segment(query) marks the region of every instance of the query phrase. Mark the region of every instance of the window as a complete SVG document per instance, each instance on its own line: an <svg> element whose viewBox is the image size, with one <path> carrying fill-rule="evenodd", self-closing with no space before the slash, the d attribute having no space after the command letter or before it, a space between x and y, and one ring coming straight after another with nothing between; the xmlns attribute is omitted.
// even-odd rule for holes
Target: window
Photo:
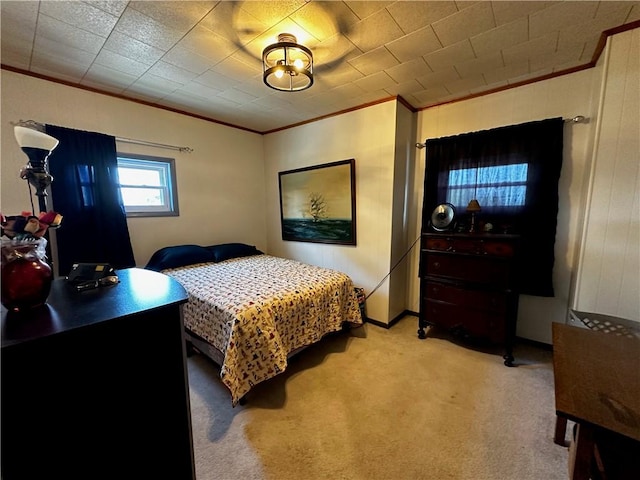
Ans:
<svg viewBox="0 0 640 480"><path fill-rule="evenodd" d="M477 199L480 205L484 207L521 207L525 205L526 199L528 167L527 162L518 164L486 166L482 167L455 169L449 171L449 177L447 195L447 202L460 206L467 205L471 199Z"/></svg>
<svg viewBox="0 0 640 480"><path fill-rule="evenodd" d="M118 154L118 163L119 186L126 212L128 217L139 216L175 216L179 215L174 159L126 154Z"/></svg>

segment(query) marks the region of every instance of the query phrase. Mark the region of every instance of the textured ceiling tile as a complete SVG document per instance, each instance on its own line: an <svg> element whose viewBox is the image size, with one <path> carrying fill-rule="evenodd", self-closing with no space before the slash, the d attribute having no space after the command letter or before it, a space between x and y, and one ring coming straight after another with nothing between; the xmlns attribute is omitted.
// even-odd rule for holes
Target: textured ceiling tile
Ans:
<svg viewBox="0 0 640 480"><path fill-rule="evenodd" d="M25 44L2 42L0 52L0 56L2 63L13 67L28 70L30 65L31 53L31 44Z"/></svg>
<svg viewBox="0 0 640 480"><path fill-rule="evenodd" d="M410 80L410 81L402 83L389 86L384 89L390 95L410 96L414 92L424 89L416 80Z"/></svg>
<svg viewBox="0 0 640 480"><path fill-rule="evenodd" d="M424 56L423 57L432 70L437 71L449 66L461 63L475 58L475 55L469 41L466 40L450 46Z"/></svg>
<svg viewBox="0 0 640 480"><path fill-rule="evenodd" d="M104 44L106 39L103 37L60 21L54 18L44 15L40 15L37 28L37 37L46 39L60 44L60 46L77 48L94 54L98 53Z"/></svg>
<svg viewBox="0 0 640 480"><path fill-rule="evenodd" d="M361 20L387 7L395 2L389 1L346 1L345 3Z"/></svg>
<svg viewBox="0 0 640 480"><path fill-rule="evenodd" d="M551 54L537 55L530 58L530 69L533 71L549 68L554 69L555 65L561 65L569 63L573 66L578 65L583 48L583 44L573 45L572 48L567 48L555 52Z"/></svg>
<svg viewBox="0 0 640 480"><path fill-rule="evenodd" d="M491 71L488 71L483 74L488 85L492 85L499 82L506 82L509 78L521 76L529 73L529 62L525 60L517 63L513 63L501 68L492 69Z"/></svg>
<svg viewBox="0 0 640 480"><path fill-rule="evenodd" d="M153 64L161 58L165 52L158 48L150 45L120 32L114 32L107 40L104 46L104 50L110 51L139 63L149 66Z"/></svg>
<svg viewBox="0 0 640 480"><path fill-rule="evenodd" d="M447 17L432 24L435 33L444 47L448 46L492 28L496 26L494 20L490 2L478 2L468 7L453 15Z"/></svg>
<svg viewBox="0 0 640 480"><path fill-rule="evenodd" d="M404 32L409 33L449 16L455 14L458 10L454 1L398 1L387 7L387 9Z"/></svg>
<svg viewBox="0 0 640 480"><path fill-rule="evenodd" d="M37 36L34 47L34 58L37 56L42 57L44 56L49 57L49 65L59 64L62 68L68 62L72 63L78 67L84 67L85 71L90 67L96 56L95 54L67 45L62 49L56 41Z"/></svg>
<svg viewBox="0 0 640 480"><path fill-rule="evenodd" d="M528 24L526 18L522 18L487 31L473 37L470 40L476 55L481 56L489 54L498 51L506 45L511 46L528 41Z"/></svg>
<svg viewBox="0 0 640 480"><path fill-rule="evenodd" d="M132 59L111 51L103 49L96 58L95 62L100 65L137 76L142 75L150 66L139 62Z"/></svg>
<svg viewBox="0 0 640 480"><path fill-rule="evenodd" d="M634 21L639 21L640 19L640 2L634 2L631 10L629 14L626 19L625 23L630 23Z"/></svg>
<svg viewBox="0 0 640 480"><path fill-rule="evenodd" d="M240 2L236 2L222 1L216 5L214 9L202 20L199 26L205 27L220 36L227 38L238 46L246 44L267 30L270 27L256 18L245 10L239 8Z"/></svg>
<svg viewBox="0 0 640 480"><path fill-rule="evenodd" d="M384 72L379 72L355 81L353 84L361 88L366 92L370 92L386 88L398 84L391 77Z"/></svg>
<svg viewBox="0 0 640 480"><path fill-rule="evenodd" d="M223 90L222 88L217 88L211 84L205 84L198 82L194 81L184 85L171 95L175 96L181 94L187 95L192 97L203 98L209 98L215 96Z"/></svg>
<svg viewBox="0 0 640 480"><path fill-rule="evenodd" d="M455 65L456 70L459 72L462 78L477 74L481 74L485 72L504 67L502 56L499 52L494 54L477 58Z"/></svg>
<svg viewBox="0 0 640 480"><path fill-rule="evenodd" d="M562 2L549 7L549 8L531 14L529 18L530 36L531 39L556 31L561 30L572 25L586 21L594 17L599 2Z"/></svg>
<svg viewBox="0 0 640 480"><path fill-rule="evenodd" d="M186 88L194 83L201 84L215 89L221 91L231 88L235 85L235 81L227 76L221 74L210 70L196 78L194 81L184 86ZM188 91L192 91L190 88Z"/></svg>
<svg viewBox="0 0 640 480"><path fill-rule="evenodd" d="M314 58L314 70L320 72L331 68L337 64L343 63L362 54L362 53L349 39L342 35L338 34L317 44L312 50Z"/></svg>
<svg viewBox="0 0 640 480"><path fill-rule="evenodd" d="M486 86L486 82L484 77L480 74L465 78L453 82L449 82L444 86L452 93L461 93L468 92L475 88L482 86Z"/></svg>
<svg viewBox="0 0 640 480"><path fill-rule="evenodd" d="M314 1L307 4L290 15L290 19L299 25L320 41L322 41L340 34L348 33L351 29L360 19L347 7L345 3L338 1L322 1L318 2Z"/></svg>
<svg viewBox="0 0 640 480"><path fill-rule="evenodd" d="M250 66L243 62L238 60L232 56L219 63L211 69L211 71L221 73L232 79L241 81L257 75L262 75L262 69Z"/></svg>
<svg viewBox="0 0 640 480"><path fill-rule="evenodd" d="M131 8L127 8L119 20L115 27L116 31L158 48L165 51L170 49L183 35L183 33L167 27L147 16Z"/></svg>
<svg viewBox="0 0 640 480"><path fill-rule="evenodd" d="M398 83L405 83L413 79L432 73L432 71L426 63L423 58L420 57L408 62L385 69L386 73Z"/></svg>
<svg viewBox="0 0 640 480"><path fill-rule="evenodd" d="M162 57L162 61L176 66L199 75L203 73L216 63L208 58L178 45L174 47Z"/></svg>
<svg viewBox="0 0 640 480"><path fill-rule="evenodd" d="M183 86L182 83L175 82L165 78L147 72L126 89L127 91L144 92L147 94L161 98Z"/></svg>
<svg viewBox="0 0 640 480"><path fill-rule="evenodd" d="M22 40L32 39L34 38L37 20L38 10L38 2L5 1L0 1L0 32L2 32L3 42L5 42L7 37L12 37L19 36Z"/></svg>
<svg viewBox="0 0 640 480"><path fill-rule="evenodd" d="M364 77L362 73L353 67L348 63L336 67L322 75L318 75L315 79L316 82L329 88L332 88L339 85L357 80Z"/></svg>
<svg viewBox="0 0 640 480"><path fill-rule="evenodd" d="M129 2L129 8L133 8L160 23L170 28L183 32L190 30L194 26L205 16L210 12L217 3L216 1L191 1L133 1Z"/></svg>
<svg viewBox="0 0 640 480"><path fill-rule="evenodd" d="M92 0L83 3L88 3L94 7L102 10L112 15L117 17L121 15L124 11L129 1L125 0L105 0L101 1L97 0Z"/></svg>
<svg viewBox="0 0 640 480"><path fill-rule="evenodd" d="M202 26L197 26L176 44L176 45L206 57L214 64L219 62L237 50L240 47L226 38L218 35L214 32Z"/></svg>
<svg viewBox="0 0 640 480"><path fill-rule="evenodd" d="M534 1L493 1L492 6L497 26L512 22L517 19L525 18L529 15L537 11L542 10L558 2L552 1L541 1L538 0Z"/></svg>
<svg viewBox="0 0 640 480"><path fill-rule="evenodd" d="M67 81L79 82L90 66L90 62L88 58L82 56L88 53L75 51L69 52L64 52L56 51L54 45L49 48L42 48L33 55L31 64L33 70L37 69L40 73L44 70L49 70L53 71L57 70L61 70Z"/></svg>
<svg viewBox="0 0 640 480"><path fill-rule="evenodd" d="M34 55L31 65L30 70L31 71L39 75L55 78L67 83L74 84L79 83L84 73L84 69L73 64L66 64L61 67L49 61L48 57L41 57Z"/></svg>
<svg viewBox="0 0 640 480"><path fill-rule="evenodd" d="M121 91L130 85L133 84L138 77L129 73L119 71L107 68L107 67L94 63L89 69L81 83L84 85L92 84L93 85L99 84L104 85L113 84L113 90Z"/></svg>
<svg viewBox="0 0 640 480"><path fill-rule="evenodd" d="M405 34L400 29L389 13L385 10L381 10L355 24L353 29L347 36L358 48L364 52L368 52L377 48Z"/></svg>
<svg viewBox="0 0 640 480"><path fill-rule="evenodd" d="M242 91L235 88L232 88L224 91L225 98L227 98L231 101L235 102L239 104L244 104L255 100L256 96L247 93Z"/></svg>
<svg viewBox="0 0 640 480"><path fill-rule="evenodd" d="M545 36L536 38L527 42L526 42L503 49L503 57L506 64L515 63L524 59L547 55L551 55L555 52L557 45L557 33L552 33Z"/></svg>
<svg viewBox="0 0 640 480"><path fill-rule="evenodd" d="M150 68L145 75L150 74L167 79L180 84L181 85L188 83L198 76L197 74L163 61L159 61Z"/></svg>
<svg viewBox="0 0 640 480"><path fill-rule="evenodd" d="M305 5L305 0L287 0L275 2L266 0L268 1L244 1L238 2L239 7L264 24L271 27L278 23L284 17L291 15L298 9Z"/></svg>
<svg viewBox="0 0 640 480"><path fill-rule="evenodd" d="M416 58L430 53L442 47L431 27L427 26L386 44L385 46L398 60L402 62Z"/></svg>
<svg viewBox="0 0 640 480"><path fill-rule="evenodd" d="M76 1L40 1L40 13L57 19L71 25L77 26L100 36L106 37L110 34L117 22L117 17L95 7L89 4Z"/></svg>
<svg viewBox="0 0 640 480"><path fill-rule="evenodd" d="M414 93L414 97L418 99L422 106L428 105L432 102L436 102L443 98L447 98L450 96L450 92L443 86L441 85L433 88L427 89L420 91Z"/></svg>
<svg viewBox="0 0 640 480"><path fill-rule="evenodd" d="M364 54L350 60L348 63L365 75L368 75L377 71L387 69L400 63L383 46L377 49Z"/></svg>
<svg viewBox="0 0 640 480"><path fill-rule="evenodd" d="M456 81L460 79L459 73L452 67L448 67L439 71L425 75L416 79L425 89L432 89L439 85L448 83L449 82Z"/></svg>

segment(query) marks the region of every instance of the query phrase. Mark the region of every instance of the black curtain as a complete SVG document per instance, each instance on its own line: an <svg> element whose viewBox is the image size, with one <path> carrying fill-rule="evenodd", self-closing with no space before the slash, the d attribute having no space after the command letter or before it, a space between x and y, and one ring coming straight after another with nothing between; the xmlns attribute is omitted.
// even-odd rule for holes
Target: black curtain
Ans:
<svg viewBox="0 0 640 480"><path fill-rule="evenodd" d="M118 185L117 158L115 137L99 133L82 131L56 126L46 125L46 133L58 139L59 144L49 157L49 169L54 180L51 185L52 200L56 211L63 216L62 226L56 231L59 275L67 275L74 263L108 263L116 269L134 267L135 263L124 209Z"/></svg>
<svg viewBox="0 0 640 480"><path fill-rule="evenodd" d="M481 204L481 216L493 224L496 232L515 233L521 235L521 251L518 283L520 293L539 296L553 296L552 272L554 263L554 252L558 207L558 184L562 163L563 139L563 121L560 117L546 120L441 138L426 140L426 165L424 189L423 218L428 219L434 208L439 204L447 201L450 188L450 171L483 167L526 164L526 191L522 204L516 206ZM467 205L455 205L458 214L464 213Z"/></svg>

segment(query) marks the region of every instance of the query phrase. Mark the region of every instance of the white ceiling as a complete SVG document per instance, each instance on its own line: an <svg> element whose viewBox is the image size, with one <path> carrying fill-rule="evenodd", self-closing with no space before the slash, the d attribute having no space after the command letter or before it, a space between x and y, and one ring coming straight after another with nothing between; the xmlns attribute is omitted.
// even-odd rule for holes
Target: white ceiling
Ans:
<svg viewBox="0 0 640 480"><path fill-rule="evenodd" d="M87 88L159 105L259 132L266 132L395 96L417 109L471 96L590 64L603 31L640 20L640 2L636 1L243 1L1 1L1 61L4 66ZM290 33L314 52L315 84L303 92L276 92L262 83L261 52L283 32Z"/></svg>

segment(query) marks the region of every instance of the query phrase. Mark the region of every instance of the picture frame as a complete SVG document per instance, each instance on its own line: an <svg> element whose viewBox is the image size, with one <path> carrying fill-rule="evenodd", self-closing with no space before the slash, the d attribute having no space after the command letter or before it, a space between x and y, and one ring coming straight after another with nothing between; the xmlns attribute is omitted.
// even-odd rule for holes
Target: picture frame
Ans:
<svg viewBox="0 0 640 480"><path fill-rule="evenodd" d="M355 159L348 159L314 166L279 172L280 210L281 217L282 239L286 241L308 242L347 245L356 245L355 163Z"/></svg>

